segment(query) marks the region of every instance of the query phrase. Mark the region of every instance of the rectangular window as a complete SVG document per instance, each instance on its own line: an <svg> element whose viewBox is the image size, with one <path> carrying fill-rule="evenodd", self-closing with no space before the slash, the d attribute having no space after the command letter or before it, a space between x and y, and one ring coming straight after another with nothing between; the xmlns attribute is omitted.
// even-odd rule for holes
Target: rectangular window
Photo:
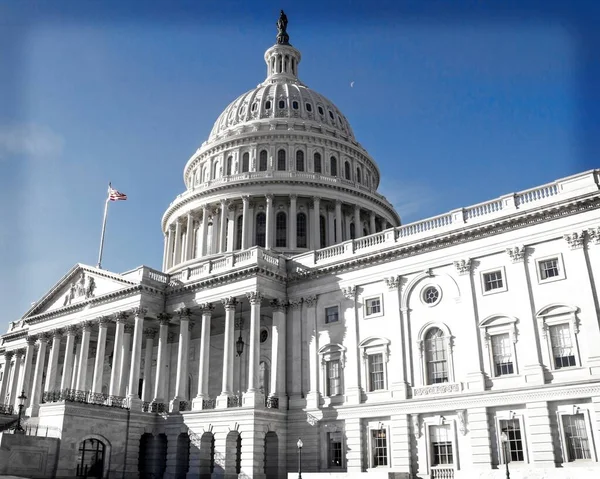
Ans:
<svg viewBox="0 0 600 479"><path fill-rule="evenodd" d="M340 360L331 360L327 362L327 388L326 392L327 396L335 396L341 394L341 385L340 364Z"/></svg>
<svg viewBox="0 0 600 479"><path fill-rule="evenodd" d="M453 464L453 457L452 442L450 438L450 425L442 425L438 426L430 426L430 436L432 451L432 466L445 465L449 465Z"/></svg>
<svg viewBox="0 0 600 479"><path fill-rule="evenodd" d="M386 466L388 465L387 454L387 438L386 429L371 430L372 438L372 450L373 458L372 467Z"/></svg>
<svg viewBox="0 0 600 479"><path fill-rule="evenodd" d="M554 360L554 365L555 369L576 366L575 349L573 345L569 324L564 323L561 324L549 326L549 330L552 353Z"/></svg>
<svg viewBox="0 0 600 479"><path fill-rule="evenodd" d="M329 307L325 308L325 320L326 324L327 324L340 321L339 320L338 307L336 306L331 306L333 307Z"/></svg>
<svg viewBox="0 0 600 479"><path fill-rule="evenodd" d="M502 275L502 271L500 270L499 270L483 274L484 291L486 292L498 289L502 289L504 286Z"/></svg>
<svg viewBox="0 0 600 479"><path fill-rule="evenodd" d="M552 258L550 259L543 260L538 263L540 278L542 280L544 280L560 276L558 258Z"/></svg>
<svg viewBox="0 0 600 479"><path fill-rule="evenodd" d="M585 425L585 419L584 414L580 413L579 414L569 415L562 415L562 422L566 448L569 462L580 460L591 459L589 443Z"/></svg>
<svg viewBox="0 0 600 479"><path fill-rule="evenodd" d="M384 372L383 354L379 353L380 354L371 354L368 356L369 376L369 391L372 391L385 389Z"/></svg>
<svg viewBox="0 0 600 479"><path fill-rule="evenodd" d="M378 296L378 298L373 298L367 299L365 304L366 306L366 316L369 316L381 313L381 300Z"/></svg>
<svg viewBox="0 0 600 479"><path fill-rule="evenodd" d="M495 376L500 376L514 373L513 358L512 359L513 347L510 340L510 336L507 332L503 334L499 334L491 336L491 342Z"/></svg>
<svg viewBox="0 0 600 479"><path fill-rule="evenodd" d="M328 435L328 468L339 468L343 467L342 458L342 432L329 432Z"/></svg>
<svg viewBox="0 0 600 479"><path fill-rule="evenodd" d="M506 434L508 440L505 446L501 446L505 448L503 451L504 463L506 463L507 457L509 462L520 462L524 461L524 454L520 422L518 419L511 419L509 420L500 420L499 423L500 431Z"/></svg>

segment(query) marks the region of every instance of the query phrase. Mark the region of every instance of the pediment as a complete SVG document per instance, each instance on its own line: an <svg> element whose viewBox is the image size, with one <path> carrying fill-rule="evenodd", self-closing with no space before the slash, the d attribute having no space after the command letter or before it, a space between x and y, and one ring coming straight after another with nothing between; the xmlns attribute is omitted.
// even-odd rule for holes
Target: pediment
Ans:
<svg viewBox="0 0 600 479"><path fill-rule="evenodd" d="M82 303L101 296L131 287L135 283L122 277L118 274L81 264L77 264L38 301L24 314L23 319Z"/></svg>

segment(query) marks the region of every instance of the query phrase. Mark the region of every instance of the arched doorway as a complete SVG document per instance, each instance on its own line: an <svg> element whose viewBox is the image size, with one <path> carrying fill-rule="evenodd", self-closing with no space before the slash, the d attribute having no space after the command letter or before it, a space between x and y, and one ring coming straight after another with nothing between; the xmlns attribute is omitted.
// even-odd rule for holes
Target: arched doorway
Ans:
<svg viewBox="0 0 600 479"><path fill-rule="evenodd" d="M238 431L232 431L228 433L226 440L225 469L225 477L234 476L241 473L241 456L242 438Z"/></svg>
<svg viewBox="0 0 600 479"><path fill-rule="evenodd" d="M278 437L276 433L270 430L265 436L264 459L264 472L266 476L266 479L276 479L279 477L278 472Z"/></svg>
<svg viewBox="0 0 600 479"><path fill-rule="evenodd" d="M190 441L189 435L185 433L180 433L177 438L176 467L175 479L186 479L187 473L189 469Z"/></svg>
<svg viewBox="0 0 600 479"><path fill-rule="evenodd" d="M144 433L140 439L140 446L138 460L138 469L140 479L153 479L157 477L162 477L166 468L167 448L167 437L164 433L154 436L149 433Z"/></svg>
<svg viewBox="0 0 600 479"><path fill-rule="evenodd" d="M95 478L102 479L104 470L105 448L105 444L98 439L90 438L83 441L80 445L78 453L77 470L76 469L77 477L88 478Z"/></svg>
<svg viewBox="0 0 600 479"><path fill-rule="evenodd" d="M215 467L214 461L215 455L215 441L214 436L211 432L206 432L201 436L200 453L200 470L199 479L210 479L214 471Z"/></svg>

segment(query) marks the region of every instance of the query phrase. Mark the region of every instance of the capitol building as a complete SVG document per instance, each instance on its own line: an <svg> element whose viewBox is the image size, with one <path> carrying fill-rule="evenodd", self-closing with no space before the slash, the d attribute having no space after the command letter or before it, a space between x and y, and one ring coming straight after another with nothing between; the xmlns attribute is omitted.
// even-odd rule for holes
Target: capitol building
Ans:
<svg viewBox="0 0 600 479"><path fill-rule="evenodd" d="M208 137L183 166L184 186L163 214L164 254L162 271L143 266L121 273L77 263L0 338L0 449L0 472L39 478L297 478L337 478L502 478L508 465L512 478L600 478L600 208L600 170L593 170L405 225L378 188L382 171L358 141L344 114L329 100L301 82L301 53L289 40L286 17L281 12L276 44L265 51L266 79L230 103L218 117ZM25 434L10 434L22 401Z"/></svg>

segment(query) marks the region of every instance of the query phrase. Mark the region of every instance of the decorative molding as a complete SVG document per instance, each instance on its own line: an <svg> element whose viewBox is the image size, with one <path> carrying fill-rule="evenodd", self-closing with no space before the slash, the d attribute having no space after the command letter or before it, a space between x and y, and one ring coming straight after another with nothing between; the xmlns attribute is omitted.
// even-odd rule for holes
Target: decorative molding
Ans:
<svg viewBox="0 0 600 479"><path fill-rule="evenodd" d="M147 308L141 307L136 307L131 309L131 314L136 317L140 316L143 317L147 314L148 311Z"/></svg>
<svg viewBox="0 0 600 479"><path fill-rule="evenodd" d="M293 310L299 310L301 307L303 300L302 298L291 298L293 299L289 299L288 304L289 308L290 308Z"/></svg>
<svg viewBox="0 0 600 479"><path fill-rule="evenodd" d="M143 330L144 336L144 338L147 339L153 339L156 337L157 331L156 329L152 328L147 328Z"/></svg>
<svg viewBox="0 0 600 479"><path fill-rule="evenodd" d="M438 384L413 388L413 397L434 395L441 394L458 393L462 391L462 383L444 383Z"/></svg>
<svg viewBox="0 0 600 479"><path fill-rule="evenodd" d="M400 274L395 276L383 278L389 290L390 291L394 291L398 290L400 284L401 278Z"/></svg>
<svg viewBox="0 0 600 479"><path fill-rule="evenodd" d="M182 307L175 311L175 312L179 317L180 321L183 320L188 320L189 322L192 313L191 312L190 308Z"/></svg>
<svg viewBox="0 0 600 479"><path fill-rule="evenodd" d="M127 323L124 327L124 334L132 334L134 331L134 325L132 324Z"/></svg>
<svg viewBox="0 0 600 479"><path fill-rule="evenodd" d="M593 243L597 245L600 244L600 226L598 226L594 228L589 228L587 231L589 241L593 241Z"/></svg>
<svg viewBox="0 0 600 479"><path fill-rule="evenodd" d="M4 354L7 364L11 361L14 355L14 351L10 350L11 351L6 351ZM8 378L7 379L8 381Z"/></svg>
<svg viewBox="0 0 600 479"><path fill-rule="evenodd" d="M235 308L238 303L237 299L234 297L229 297L221 299L221 301L226 311L227 310L235 310Z"/></svg>
<svg viewBox="0 0 600 479"><path fill-rule="evenodd" d="M468 259L463 259L455 261L454 260L454 265L459 275L465 275L470 274L472 262L470 258Z"/></svg>
<svg viewBox="0 0 600 479"><path fill-rule="evenodd" d="M212 303L205 303L199 304L202 315L212 315L213 311L214 311L215 307Z"/></svg>
<svg viewBox="0 0 600 479"><path fill-rule="evenodd" d="M112 318L109 316L101 316L95 319L96 325L97 323L99 327L107 327L109 323L113 322L112 321Z"/></svg>
<svg viewBox="0 0 600 479"><path fill-rule="evenodd" d="M94 323L93 321L82 321L80 324L83 332L91 332L93 327Z"/></svg>
<svg viewBox="0 0 600 479"><path fill-rule="evenodd" d="M310 295L312 296L304 297L303 300L304 304L305 303L307 307L312 307L316 306L318 295Z"/></svg>
<svg viewBox="0 0 600 479"><path fill-rule="evenodd" d="M285 301L280 299L275 299L271 301L270 300L270 305L272 308L274 312L285 312L287 308L287 305Z"/></svg>
<svg viewBox="0 0 600 479"><path fill-rule="evenodd" d="M26 337L26 342L27 346L34 346L38 338L37 335L31 335Z"/></svg>
<svg viewBox="0 0 600 479"><path fill-rule="evenodd" d="M352 285L352 286L343 287L341 290L345 298L351 300L355 300L357 290L356 286Z"/></svg>
<svg viewBox="0 0 600 479"><path fill-rule="evenodd" d="M118 323L125 323L129 316L129 313L124 311L119 312L115 313L115 321Z"/></svg>
<svg viewBox="0 0 600 479"><path fill-rule="evenodd" d="M523 245L518 245L510 248L506 248L506 252L510 257L513 263L517 263L521 262L525 259L526 251L526 247Z"/></svg>
<svg viewBox="0 0 600 479"><path fill-rule="evenodd" d="M87 276L83 270L78 279L70 284L69 289L64 298L63 302L63 306L67 306L74 302L94 297L94 293L96 286L94 278L91 276Z"/></svg>
<svg viewBox="0 0 600 479"><path fill-rule="evenodd" d="M264 296L260 292L256 291L251 291L253 292L248 292L247 291L246 296L251 305L260 305Z"/></svg>
<svg viewBox="0 0 600 479"><path fill-rule="evenodd" d="M413 429L413 433L416 439L419 439L421 436L421 425L420 414L411 414L411 420Z"/></svg>
<svg viewBox="0 0 600 479"><path fill-rule="evenodd" d="M159 313L157 316L160 326L168 326L172 317L170 314L166 313Z"/></svg>
<svg viewBox="0 0 600 479"><path fill-rule="evenodd" d="M585 236L585 231L580 231L576 232L571 232L573 233L563 235L563 239L568 243L570 249L573 250L583 248L584 244Z"/></svg>
<svg viewBox="0 0 600 479"><path fill-rule="evenodd" d="M456 411L458 420L459 430L463 436L466 435L467 429L467 410L465 409L460 409Z"/></svg>

